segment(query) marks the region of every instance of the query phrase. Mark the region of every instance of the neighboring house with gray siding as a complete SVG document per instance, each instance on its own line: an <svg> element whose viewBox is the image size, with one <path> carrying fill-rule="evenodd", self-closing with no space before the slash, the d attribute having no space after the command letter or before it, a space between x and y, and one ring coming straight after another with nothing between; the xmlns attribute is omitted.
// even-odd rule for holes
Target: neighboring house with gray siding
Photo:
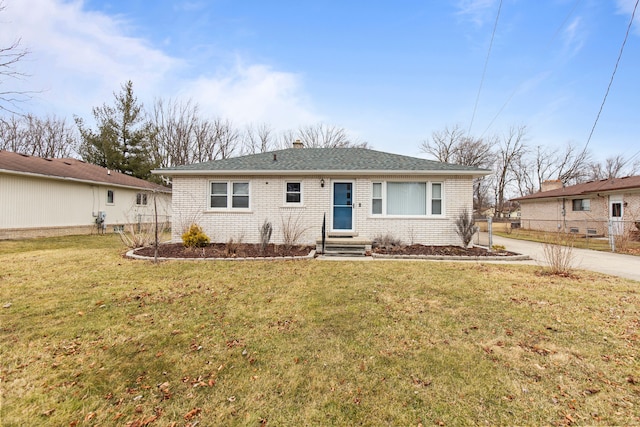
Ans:
<svg viewBox="0 0 640 427"><path fill-rule="evenodd" d="M183 232L193 223L197 223L214 242L240 241L257 244L260 239L259 229L265 220L272 223L274 230L272 242L283 243L283 230L295 228L300 232L299 244L314 244L321 238L324 221L327 237L353 237L371 239L388 234L407 243L418 243L434 245L461 245L455 230L455 221L463 210L473 211L473 178L490 174L489 170L451 164L359 148L302 148L300 143L294 143L294 148L157 170L152 173L171 177L173 185L173 241L179 241Z"/></svg>
<svg viewBox="0 0 640 427"><path fill-rule="evenodd" d="M613 234L622 234L636 229L635 223L640 220L640 176L631 176L621 178L605 179L564 187L560 181L548 181L543 184L543 191L512 200L520 203L521 217L521 228L545 231L559 231L587 235L608 236L611 223L611 230Z"/></svg>
<svg viewBox="0 0 640 427"><path fill-rule="evenodd" d="M157 201L159 220L167 220L171 214L171 189L75 159L67 158L48 159L0 150L0 239L4 239L104 232L128 224L152 221L154 210L153 199ZM105 220L100 223L101 216Z"/></svg>

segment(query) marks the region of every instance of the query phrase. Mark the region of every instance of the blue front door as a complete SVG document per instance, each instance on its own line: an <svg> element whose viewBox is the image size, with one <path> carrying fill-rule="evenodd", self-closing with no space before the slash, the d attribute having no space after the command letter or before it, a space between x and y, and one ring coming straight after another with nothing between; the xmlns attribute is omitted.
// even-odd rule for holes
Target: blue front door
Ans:
<svg viewBox="0 0 640 427"><path fill-rule="evenodd" d="M353 229L353 183L349 182L333 182L333 230L352 231Z"/></svg>

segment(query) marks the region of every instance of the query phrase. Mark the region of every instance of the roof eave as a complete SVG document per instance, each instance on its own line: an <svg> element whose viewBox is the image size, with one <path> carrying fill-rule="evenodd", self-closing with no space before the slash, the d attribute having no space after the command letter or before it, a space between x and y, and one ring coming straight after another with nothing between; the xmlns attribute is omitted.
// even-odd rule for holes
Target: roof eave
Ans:
<svg viewBox="0 0 640 427"><path fill-rule="evenodd" d="M121 188L150 191L158 191L169 194L172 192L170 188L152 188L113 183L101 181L87 180L69 177L63 177L54 175L50 175L27 172L11 170L9 169L0 169L0 172L9 174L25 176L42 179L48 179L73 182L94 185L100 185Z"/></svg>
<svg viewBox="0 0 640 427"><path fill-rule="evenodd" d="M382 175L413 175L417 176L428 175L445 175L449 176L458 175L468 175L474 177L480 177L488 175L493 172L489 170L180 170L156 169L151 171L151 174L169 176L208 176L212 175L223 176L245 175L258 176L290 176L297 175L312 176L321 175L325 176L336 175L344 176L348 175L353 176Z"/></svg>

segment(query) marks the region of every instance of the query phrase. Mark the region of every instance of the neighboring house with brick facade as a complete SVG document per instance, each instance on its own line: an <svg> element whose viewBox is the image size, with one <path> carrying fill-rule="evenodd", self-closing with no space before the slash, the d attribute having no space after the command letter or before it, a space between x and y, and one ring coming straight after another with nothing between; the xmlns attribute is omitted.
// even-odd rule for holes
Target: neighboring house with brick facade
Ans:
<svg viewBox="0 0 640 427"><path fill-rule="evenodd" d="M304 148L296 141L294 148L157 170L153 173L173 177L173 241L180 241L182 233L193 223L200 225L213 242L241 241L247 243L258 243L260 239L259 229L266 220L274 227L272 243L283 244L283 231L294 229L300 232L298 244L314 244L321 238L324 223L327 237L351 237L370 240L387 234L406 243L417 243L437 245L460 245L461 241L455 230L455 221L464 209L472 213L473 197L472 178L490 174L489 170L451 164L359 148Z"/></svg>
<svg viewBox="0 0 640 427"><path fill-rule="evenodd" d="M150 223L154 217L154 198L156 202L160 221L167 221L171 214L171 189L153 183L75 159L67 158L48 159L0 150L0 239L95 233L109 230L129 224Z"/></svg>
<svg viewBox="0 0 640 427"><path fill-rule="evenodd" d="M543 186L543 191L523 197L512 199L520 203L521 217L521 228L545 231L558 231L588 235L608 236L610 229L613 234L619 234L636 229L635 223L640 220L640 176L631 176L627 177L607 179L564 187L560 181L546 181Z"/></svg>

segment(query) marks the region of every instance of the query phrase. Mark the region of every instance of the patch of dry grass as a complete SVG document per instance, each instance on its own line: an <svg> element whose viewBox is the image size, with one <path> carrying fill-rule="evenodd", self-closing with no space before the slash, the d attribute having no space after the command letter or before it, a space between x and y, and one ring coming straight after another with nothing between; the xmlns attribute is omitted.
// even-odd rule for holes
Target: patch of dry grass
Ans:
<svg viewBox="0 0 640 427"><path fill-rule="evenodd" d="M152 425L350 425L569 424L622 425L639 424L640 390L640 299L637 283L580 271L570 278L539 274L536 267L418 262L167 262L155 264L124 259L117 236L97 236L0 243L1 363L2 425Z"/></svg>

